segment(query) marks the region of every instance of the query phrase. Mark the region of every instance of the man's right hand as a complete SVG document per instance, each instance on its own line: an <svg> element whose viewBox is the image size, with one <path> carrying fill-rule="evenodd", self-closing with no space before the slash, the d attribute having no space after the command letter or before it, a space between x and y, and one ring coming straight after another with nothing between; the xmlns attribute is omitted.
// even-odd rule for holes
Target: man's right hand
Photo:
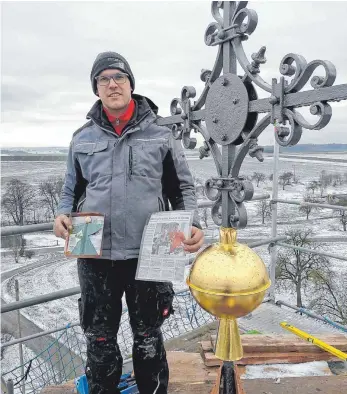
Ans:
<svg viewBox="0 0 347 394"><path fill-rule="evenodd" d="M67 216L63 214L57 216L54 222L54 226L53 228L55 236L65 239L68 237L68 231L72 229L72 223L71 219Z"/></svg>

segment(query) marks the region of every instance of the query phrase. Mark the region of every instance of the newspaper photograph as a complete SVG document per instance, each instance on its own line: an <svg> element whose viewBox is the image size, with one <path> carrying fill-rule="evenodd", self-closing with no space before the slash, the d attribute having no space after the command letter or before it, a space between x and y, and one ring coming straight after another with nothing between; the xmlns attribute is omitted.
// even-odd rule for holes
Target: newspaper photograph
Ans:
<svg viewBox="0 0 347 394"><path fill-rule="evenodd" d="M136 280L183 282L185 278L185 267L189 260L189 253L185 253L183 241L190 236L190 234L193 216L192 212L186 211L168 211L155 213L150 216L148 220L143 233L139 259L136 275Z"/></svg>

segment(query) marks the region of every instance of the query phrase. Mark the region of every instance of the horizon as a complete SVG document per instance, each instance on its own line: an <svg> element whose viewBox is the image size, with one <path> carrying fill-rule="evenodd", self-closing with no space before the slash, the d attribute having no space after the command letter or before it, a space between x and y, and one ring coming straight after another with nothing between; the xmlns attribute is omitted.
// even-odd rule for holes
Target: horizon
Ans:
<svg viewBox="0 0 347 394"><path fill-rule="evenodd" d="M17 146L1 147L0 151L10 149L35 149L54 148L59 149L61 148L68 149L69 145L65 146L52 145L48 146ZM330 143L313 143L297 144L296 147L303 146L311 145L316 146L333 145L337 145L341 146L345 145L347 148L347 143L337 143L334 142ZM199 149L199 146L197 146L193 149L186 149L185 152ZM270 144L266 145L261 145L264 147L272 147L273 145L274 144ZM291 147L281 147L280 145L280 148L293 148Z"/></svg>

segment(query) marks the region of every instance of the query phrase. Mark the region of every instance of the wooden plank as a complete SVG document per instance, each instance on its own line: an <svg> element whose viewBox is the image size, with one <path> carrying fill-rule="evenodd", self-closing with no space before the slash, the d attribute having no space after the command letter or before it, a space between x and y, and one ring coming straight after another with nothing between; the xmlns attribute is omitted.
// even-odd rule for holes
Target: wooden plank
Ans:
<svg viewBox="0 0 347 394"><path fill-rule="evenodd" d="M209 394L211 393L211 389L213 389L213 383L200 382L188 383L182 383L175 382L177 383L169 383L168 392L168 394L201 394Z"/></svg>
<svg viewBox="0 0 347 394"><path fill-rule="evenodd" d="M255 379L243 380L244 389L247 394L272 393L270 394L295 394L293 393L308 394L326 393L333 394L343 394L347 392L347 376L307 376L303 377L281 378L278 384L274 379Z"/></svg>
<svg viewBox="0 0 347 394"><path fill-rule="evenodd" d="M210 341L201 341L200 344L202 350L205 351L213 351L213 349L212 342Z"/></svg>
<svg viewBox="0 0 347 394"><path fill-rule="evenodd" d="M220 394L220 383L221 379L222 365L221 365L218 370L217 378L216 379L215 384L212 391L211 390L211 394Z"/></svg>
<svg viewBox="0 0 347 394"><path fill-rule="evenodd" d="M183 394L191 393L210 394L211 391L216 381L218 373L218 368L207 368L203 363L199 353L171 352L167 352L167 357L170 370L170 380L168 393ZM74 383L75 382L71 381L59 386L51 386L43 389L40 394L69 394L76 393Z"/></svg>
<svg viewBox="0 0 347 394"><path fill-rule="evenodd" d="M266 364L285 363L283 364L292 363L299 363L315 361L338 361L339 359L328 353L312 353L302 352L292 353L294 352L280 353L276 352L272 353L265 352L263 353L256 353L244 354L244 357L240 360L236 361L236 365L253 365ZM213 352L204 352L202 359L204 363L207 367L212 367L221 365L222 361L215 356Z"/></svg>
<svg viewBox="0 0 347 394"><path fill-rule="evenodd" d="M235 364L234 369L234 373L236 385L236 390L237 394L246 394L246 392L244 390L243 384L241 380L241 371L239 366Z"/></svg>
<svg viewBox="0 0 347 394"><path fill-rule="evenodd" d="M222 364L222 361L216 357L214 353L212 352L203 352L202 355L202 359L205 366L208 367L218 366Z"/></svg>
<svg viewBox="0 0 347 394"><path fill-rule="evenodd" d="M255 353L246 355L240 360L236 362L239 365L257 365L261 364L292 363L300 363L316 361L337 361L337 358L328 353L324 353L320 354L316 353L308 353L304 352L300 353L294 353Z"/></svg>
<svg viewBox="0 0 347 394"><path fill-rule="evenodd" d="M281 352L299 352L322 353L325 351L310 343L292 335L269 335L257 334L255 335L245 334L241 336L242 345L245 353ZM342 351L347 351L347 336L340 334L327 334L323 335L319 334L315 334L318 338L332 346L337 348ZM215 346L215 335L211 335L213 349Z"/></svg>
<svg viewBox="0 0 347 394"><path fill-rule="evenodd" d="M48 386L44 388L40 391L40 394L72 394L72 393L76 394L77 392L73 379L61 385L53 386Z"/></svg>
<svg viewBox="0 0 347 394"><path fill-rule="evenodd" d="M170 383L182 383L207 382L205 383L211 382L214 384L218 372L218 368L207 368L204 364L199 353L171 352L167 352L167 356L170 372Z"/></svg>

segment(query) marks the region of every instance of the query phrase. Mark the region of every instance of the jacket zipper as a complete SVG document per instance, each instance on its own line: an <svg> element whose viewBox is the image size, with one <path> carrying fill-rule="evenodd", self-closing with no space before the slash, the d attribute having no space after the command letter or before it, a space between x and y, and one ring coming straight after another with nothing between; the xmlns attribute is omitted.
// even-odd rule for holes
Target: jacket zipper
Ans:
<svg viewBox="0 0 347 394"><path fill-rule="evenodd" d="M84 197L84 199L79 202L76 208L76 212L80 212L86 199L86 197Z"/></svg>
<svg viewBox="0 0 347 394"><path fill-rule="evenodd" d="M129 146L129 172L128 170L129 179L131 180L133 173L133 153L132 146Z"/></svg>
<svg viewBox="0 0 347 394"><path fill-rule="evenodd" d="M160 212L165 210L164 209L163 203L160 197L158 197L158 201L159 209Z"/></svg>

